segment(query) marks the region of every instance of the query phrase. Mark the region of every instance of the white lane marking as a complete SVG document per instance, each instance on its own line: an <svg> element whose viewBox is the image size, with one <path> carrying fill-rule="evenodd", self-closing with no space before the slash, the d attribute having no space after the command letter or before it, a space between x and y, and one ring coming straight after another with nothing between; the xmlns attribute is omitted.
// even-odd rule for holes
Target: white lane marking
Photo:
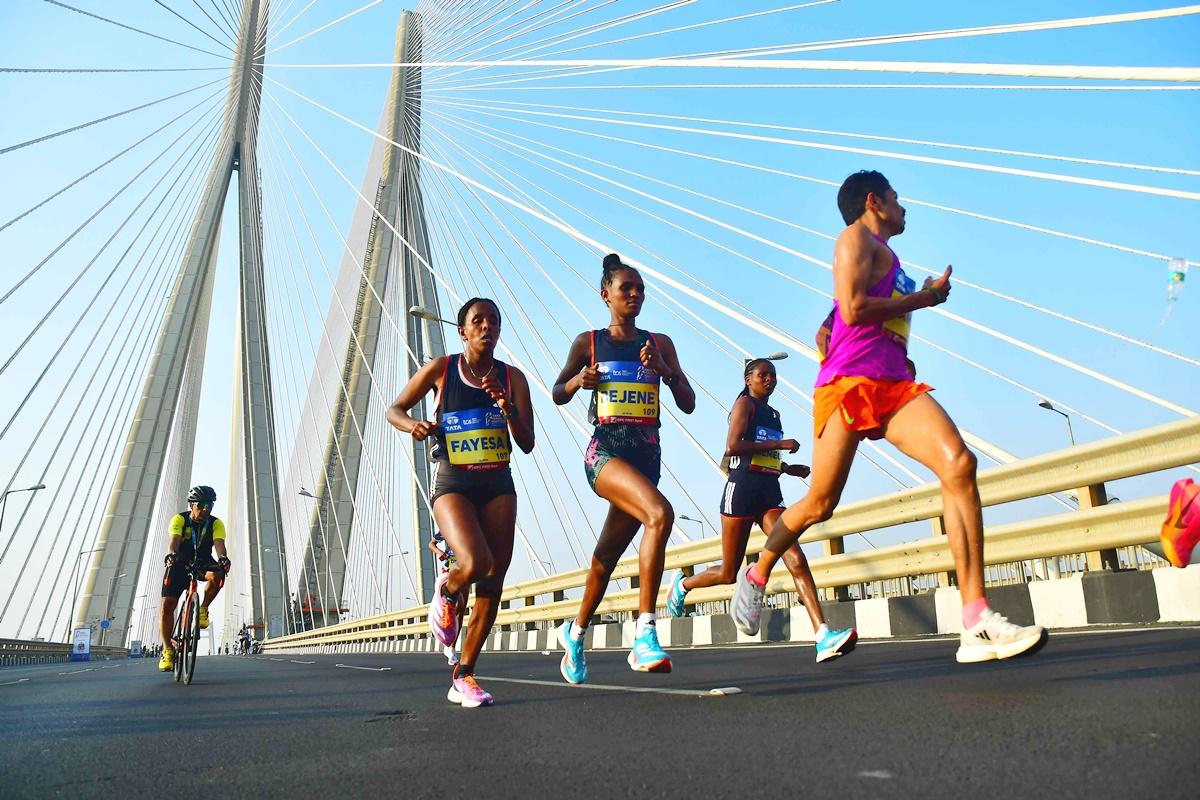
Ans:
<svg viewBox="0 0 1200 800"><path fill-rule="evenodd" d="M617 691L635 693L651 693L695 697L719 697L742 693L738 687L726 687L708 690L698 689L668 689L662 688L596 684L587 683L583 684L570 684L563 681L556 681L509 678L479 675L480 680L489 681L577 689L591 689L607 691Z"/></svg>
<svg viewBox="0 0 1200 800"><path fill-rule="evenodd" d="M392 667L386 667L376 668L360 666L340 664L334 665L339 668L347 668L368 671L374 671L379 672L386 671L390 671Z"/></svg>
<svg viewBox="0 0 1200 800"><path fill-rule="evenodd" d="M93 667L69 672L62 672L58 673L60 676L65 675L71 675L83 673L87 672L96 671Z"/></svg>
<svg viewBox="0 0 1200 800"><path fill-rule="evenodd" d="M892 773L886 770L870 770L866 771L861 771L857 773L857 777L864 778L885 780L889 780L894 777Z"/></svg>
<svg viewBox="0 0 1200 800"><path fill-rule="evenodd" d="M270 657L269 660L276 662L281 662L285 660L283 659Z"/></svg>
<svg viewBox="0 0 1200 800"><path fill-rule="evenodd" d="M31 679L28 678L22 678L15 681L0 683L0 686L9 685L14 685L27 682Z"/></svg>
<svg viewBox="0 0 1200 800"><path fill-rule="evenodd" d="M314 661L291 660L290 663L311 665L317 662Z"/></svg>

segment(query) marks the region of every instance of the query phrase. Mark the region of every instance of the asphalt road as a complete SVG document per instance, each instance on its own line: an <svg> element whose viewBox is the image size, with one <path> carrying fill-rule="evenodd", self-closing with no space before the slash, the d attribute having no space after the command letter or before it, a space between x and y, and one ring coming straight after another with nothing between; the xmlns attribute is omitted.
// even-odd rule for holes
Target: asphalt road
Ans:
<svg viewBox="0 0 1200 800"><path fill-rule="evenodd" d="M1200 628L1161 629L1055 635L1036 657L977 665L957 665L950 640L866 643L844 658L817 666L811 647L762 645L674 650L675 673L645 676L628 671L622 651L590 652L591 686L569 687L558 677L558 654L487 654L479 664L480 682L498 698L494 707L469 710L447 703L448 668L437 655L201 657L192 686L182 686L144 660L0 668L0 797L472 797L740 797L752 795L827 797L1197 797L1200 784ZM719 697L705 693L726 686L741 689Z"/></svg>

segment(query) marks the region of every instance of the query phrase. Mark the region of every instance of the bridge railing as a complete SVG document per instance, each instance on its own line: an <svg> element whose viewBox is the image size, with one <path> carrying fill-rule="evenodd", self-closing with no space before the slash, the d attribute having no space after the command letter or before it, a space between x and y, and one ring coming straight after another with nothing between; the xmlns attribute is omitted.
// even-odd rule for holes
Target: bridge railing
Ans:
<svg viewBox="0 0 1200 800"><path fill-rule="evenodd" d="M1088 569L1119 568L1117 549L1156 541L1167 506L1167 494L1107 505L1104 490L1106 482L1200 462L1200 418L1190 418L980 471L977 481L984 507L1067 492L1077 497L1078 510L986 528L985 559L989 566L1084 553ZM809 560L816 584L841 597L846 586L898 579L925 578L925 586L948 585L954 564L941 521L943 509L939 484L929 483L842 506L830 520L808 529L801 542L825 541L827 556ZM567 619L578 611L578 600L565 598L566 591L582 588L588 571L581 568L505 587L496 626L530 626ZM428 606L421 606L268 640L267 649L372 641L427 634ZM848 535L924 520L930 520L934 534L927 538L854 553L842 553L842 539ZM688 568L721 560L721 541L715 538L669 547L666 554L666 569ZM619 614L638 610L638 589L608 592L596 614ZM722 586L693 590L687 598L690 605L729 601L733 587ZM639 570L636 555L620 560L613 578L636 578ZM774 575L767 587L768 594L792 591L793 583L787 574ZM746 554L759 553L766 539L761 531L751 535ZM665 605L665 586L658 605Z"/></svg>
<svg viewBox="0 0 1200 800"><path fill-rule="evenodd" d="M68 643L64 643L11 639L0 639L0 666L7 666L62 662L69 661L72 653L72 646ZM107 660L113 658L126 658L130 649L121 647L93 646L90 651L92 660Z"/></svg>

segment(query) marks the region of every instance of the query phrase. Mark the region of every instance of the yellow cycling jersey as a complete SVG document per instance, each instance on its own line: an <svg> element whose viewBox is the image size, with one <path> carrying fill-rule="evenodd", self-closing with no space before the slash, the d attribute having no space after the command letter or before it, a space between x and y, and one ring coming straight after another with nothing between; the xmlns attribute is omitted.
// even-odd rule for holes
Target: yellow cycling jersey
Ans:
<svg viewBox="0 0 1200 800"><path fill-rule="evenodd" d="M219 518L210 515L208 519L202 522L193 521L188 512L181 512L173 517L169 525L169 535L174 536L180 536L196 550L210 548L215 540L226 540L226 533L224 523Z"/></svg>

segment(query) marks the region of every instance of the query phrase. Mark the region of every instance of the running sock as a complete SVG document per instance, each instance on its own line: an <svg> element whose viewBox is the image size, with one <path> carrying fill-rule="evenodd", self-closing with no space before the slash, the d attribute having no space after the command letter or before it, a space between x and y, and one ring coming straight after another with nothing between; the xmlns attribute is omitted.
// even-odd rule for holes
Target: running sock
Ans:
<svg viewBox="0 0 1200 800"><path fill-rule="evenodd" d="M577 623L572 622L571 626L568 633L569 637L572 641L580 641L584 639L586 634L587 628L578 626Z"/></svg>
<svg viewBox="0 0 1200 800"><path fill-rule="evenodd" d="M455 665L452 676L455 679L467 677L473 675L474 669L474 665L467 665L460 662L459 664Z"/></svg>
<svg viewBox="0 0 1200 800"><path fill-rule="evenodd" d="M767 581L765 577L758 576L756 565L751 565L746 574L748 580L758 587L765 587Z"/></svg>
<svg viewBox="0 0 1200 800"><path fill-rule="evenodd" d="M962 612L962 616L964 628L970 628L979 623L982 612L988 608L988 603L986 598L980 598L963 605Z"/></svg>
<svg viewBox="0 0 1200 800"><path fill-rule="evenodd" d="M818 629L816 630L814 634L816 641L821 641L829 632L828 624L822 623Z"/></svg>
<svg viewBox="0 0 1200 800"><path fill-rule="evenodd" d="M647 625L656 626L656 613L652 612L640 614L637 620L636 631L636 635L640 636L644 632Z"/></svg>

